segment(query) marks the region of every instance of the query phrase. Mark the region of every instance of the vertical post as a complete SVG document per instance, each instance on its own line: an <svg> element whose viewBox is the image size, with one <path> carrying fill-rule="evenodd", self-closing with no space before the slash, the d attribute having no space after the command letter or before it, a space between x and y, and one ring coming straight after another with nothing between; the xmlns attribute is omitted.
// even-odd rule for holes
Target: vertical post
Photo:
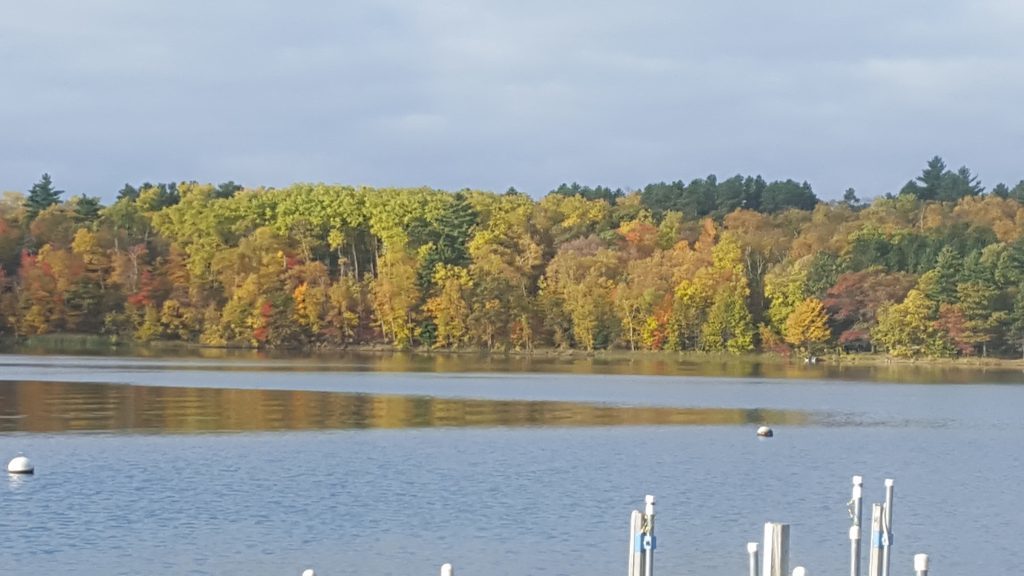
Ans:
<svg viewBox="0 0 1024 576"><path fill-rule="evenodd" d="M654 506L656 498L652 495L646 495L645 502L644 535L643 541L644 555L644 576L653 576L654 551L655 547L654 525L655 515Z"/></svg>
<svg viewBox="0 0 1024 576"><path fill-rule="evenodd" d="M916 576L928 576L928 563L929 558L927 554L916 554L914 557L914 568Z"/></svg>
<svg viewBox="0 0 1024 576"><path fill-rule="evenodd" d="M850 570L850 576L860 576L861 543L862 505L863 479L860 475L852 477L852 496L849 504L851 520L852 524L849 531L849 536L851 543Z"/></svg>
<svg viewBox="0 0 1024 576"><path fill-rule="evenodd" d="M789 524L765 523L763 549L762 576L787 576L789 572Z"/></svg>
<svg viewBox="0 0 1024 576"><path fill-rule="evenodd" d="M629 553L628 560L628 576L642 576L642 539L643 516L641 512L633 510L631 514L630 521Z"/></svg>
<svg viewBox="0 0 1024 576"><path fill-rule="evenodd" d="M440 576L454 576L453 567L451 563L446 563L441 566L440 572Z"/></svg>
<svg viewBox="0 0 1024 576"><path fill-rule="evenodd" d="M759 567L758 550L758 543L754 542L749 542L747 545L747 549L749 557L749 576L758 576Z"/></svg>
<svg viewBox="0 0 1024 576"><path fill-rule="evenodd" d="M883 556L881 570L881 576L889 576L891 563L891 547L893 542L892 525L892 512L894 492L894 479L885 479L885 498L882 537L882 554Z"/></svg>
<svg viewBox="0 0 1024 576"><path fill-rule="evenodd" d="M871 546L869 556L869 576L881 576L881 569L883 557L882 552L882 530L883 518L882 504L874 503L872 507L871 534Z"/></svg>

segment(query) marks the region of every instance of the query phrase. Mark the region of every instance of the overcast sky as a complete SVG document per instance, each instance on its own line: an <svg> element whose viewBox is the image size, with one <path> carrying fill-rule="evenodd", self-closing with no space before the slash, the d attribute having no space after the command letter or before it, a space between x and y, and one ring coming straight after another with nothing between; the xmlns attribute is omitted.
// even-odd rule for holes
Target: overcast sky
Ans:
<svg viewBox="0 0 1024 576"><path fill-rule="evenodd" d="M538 0L177 0L169 3L120 0L30 0L0 6L0 190L26 190L45 171L68 193L98 195L109 201L124 183L192 180L281 187L298 181L505 191L510 185L539 197L563 181L634 189L650 182L742 173L809 181L821 198L837 198L851 185L862 198L895 192L937 153L953 168L967 164L987 186L1024 179L1024 2L1017 0L678 0L580 1Z"/></svg>

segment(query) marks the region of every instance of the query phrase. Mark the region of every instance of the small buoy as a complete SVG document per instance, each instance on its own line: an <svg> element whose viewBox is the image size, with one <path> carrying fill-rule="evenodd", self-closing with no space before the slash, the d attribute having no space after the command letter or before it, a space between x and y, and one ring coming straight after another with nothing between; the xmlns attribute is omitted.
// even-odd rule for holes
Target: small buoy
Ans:
<svg viewBox="0 0 1024 576"><path fill-rule="evenodd" d="M12 474L34 474L34 468L29 459L23 455L19 455L12 459L7 466L7 471Z"/></svg>
<svg viewBox="0 0 1024 576"><path fill-rule="evenodd" d="M757 435L761 437L773 437L774 434L772 428L765 426L760 426L757 431Z"/></svg>
<svg viewBox="0 0 1024 576"><path fill-rule="evenodd" d="M315 576L315 571L312 569L307 569L303 571L302 576Z"/></svg>

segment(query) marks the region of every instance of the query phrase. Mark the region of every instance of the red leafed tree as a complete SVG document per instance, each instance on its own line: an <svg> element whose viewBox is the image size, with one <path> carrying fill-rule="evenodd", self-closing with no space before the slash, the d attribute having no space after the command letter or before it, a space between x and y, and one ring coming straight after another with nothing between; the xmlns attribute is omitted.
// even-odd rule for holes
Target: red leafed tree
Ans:
<svg viewBox="0 0 1024 576"><path fill-rule="evenodd" d="M889 273L880 268L872 268L861 271L845 273L838 278L836 284L827 291L827 295L823 302L833 322L833 333L837 333L840 344L851 346L858 345L864 347L869 346L870 330L875 325L877 310L887 302L900 302L914 285L915 279L912 274L900 273Z"/></svg>
<svg viewBox="0 0 1024 576"><path fill-rule="evenodd" d="M935 328L944 333L948 340L960 355L972 355L974 351L974 345L970 340L966 323L967 321L960 306L943 303L939 308L939 317L934 323Z"/></svg>

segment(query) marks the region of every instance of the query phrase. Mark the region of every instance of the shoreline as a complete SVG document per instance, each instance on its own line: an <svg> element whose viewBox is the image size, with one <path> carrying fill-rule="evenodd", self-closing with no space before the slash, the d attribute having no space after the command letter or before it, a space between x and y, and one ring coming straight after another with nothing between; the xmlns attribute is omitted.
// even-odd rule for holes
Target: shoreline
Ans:
<svg viewBox="0 0 1024 576"><path fill-rule="evenodd" d="M380 344L339 347L312 347L281 349L262 349L245 346L212 346L176 341L154 341L150 342L114 341L101 335L57 334L16 339L6 338L0 342L0 352L34 354L72 354L77 353L100 354L112 353L145 356L186 352L202 356L220 355L229 356L239 355L265 357L322 358L326 356L351 354L446 358L510 359L576 362L589 360L604 364L627 364L639 361L673 363L680 366L706 364L806 365L802 357L763 353L730 354L692 351L681 352L637 350L607 350L587 351L568 349L546 348L527 350L514 350L403 348ZM895 358L879 353L822 354L809 366L836 367L870 367L901 366L929 368L1024 370L1024 359L983 357L939 358Z"/></svg>

